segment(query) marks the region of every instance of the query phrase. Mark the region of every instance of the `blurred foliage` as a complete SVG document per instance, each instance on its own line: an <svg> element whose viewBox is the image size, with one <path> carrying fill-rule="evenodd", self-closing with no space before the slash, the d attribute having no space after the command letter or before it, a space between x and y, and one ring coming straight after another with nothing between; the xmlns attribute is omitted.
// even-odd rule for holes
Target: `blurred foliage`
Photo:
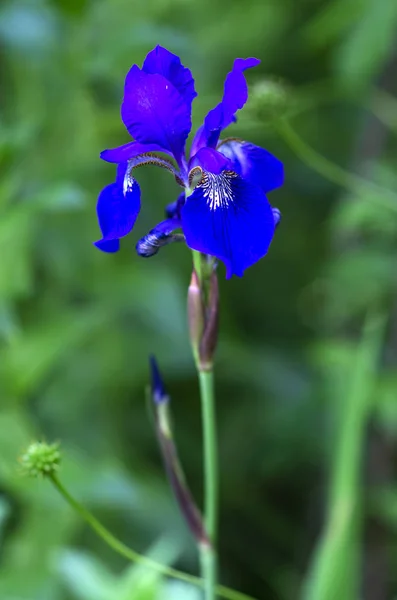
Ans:
<svg viewBox="0 0 397 600"><path fill-rule="evenodd" d="M198 600L198 590L125 562L95 537L46 482L22 479L16 459L32 440L62 440L64 458L61 475L64 482L108 527L133 548L189 572L198 572L195 550L168 489L144 399L148 353L156 352L170 390L180 453L194 493L202 497L201 436L198 392L185 321L185 300L192 260L184 247L168 247L148 262L134 255L134 242L160 220L164 207L178 192L165 172L139 171L144 206L135 230L117 255L104 256L90 244L98 237L95 208L98 191L114 177L114 168L98 160L100 150L129 141L118 114L125 72L158 42L179 54L195 75L199 95L194 104L194 128L220 96L224 77L235 56L259 56L262 65L249 75L250 84L263 92L265 81L285 81L290 94L295 94L291 124L297 134L324 157L372 182L367 188L343 189L289 147L253 98L232 133L270 149L285 162L286 185L271 197L284 216L268 257L250 269L242 280L224 281L220 266L222 320L217 375L222 495L220 545L222 582L266 600L311 599L320 577L322 587L315 600L389 599L397 596L397 489L394 482L397 426L396 316L397 212L383 205L378 186L396 195L396 69L397 3L393 0L250 0L243 6L239 0L151 0L4 0L0 7L0 257L0 599L9 600ZM362 327L374 310L388 323L378 351L369 356ZM344 522L337 510L346 503L352 511Z"/></svg>

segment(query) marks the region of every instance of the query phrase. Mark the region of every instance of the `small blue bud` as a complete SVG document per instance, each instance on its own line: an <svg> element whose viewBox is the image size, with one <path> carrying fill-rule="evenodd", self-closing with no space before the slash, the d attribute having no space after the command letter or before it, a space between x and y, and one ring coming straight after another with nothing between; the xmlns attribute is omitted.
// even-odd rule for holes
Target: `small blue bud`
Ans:
<svg viewBox="0 0 397 600"><path fill-rule="evenodd" d="M150 369L151 373L151 391L153 400L156 404L160 404L168 402L169 398L167 394L165 386L155 357L152 354L149 358Z"/></svg>
<svg viewBox="0 0 397 600"><path fill-rule="evenodd" d="M168 204L165 209L165 216L168 218L174 218L177 214L178 206L178 202L177 200L173 202Z"/></svg>
<svg viewBox="0 0 397 600"><path fill-rule="evenodd" d="M275 224L276 229L277 228L281 221L281 217L282 217L280 210L276 208L272 208L273 215Z"/></svg>
<svg viewBox="0 0 397 600"><path fill-rule="evenodd" d="M182 192L177 199L177 200L167 205L165 209L165 214L168 219L180 218L180 212L183 205L185 201L185 194L186 193Z"/></svg>

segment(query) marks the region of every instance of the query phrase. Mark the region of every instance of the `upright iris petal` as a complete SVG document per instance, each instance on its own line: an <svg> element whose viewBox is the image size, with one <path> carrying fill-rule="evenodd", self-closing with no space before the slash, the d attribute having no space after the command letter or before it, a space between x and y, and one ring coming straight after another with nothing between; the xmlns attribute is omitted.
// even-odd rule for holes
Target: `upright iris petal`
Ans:
<svg viewBox="0 0 397 600"><path fill-rule="evenodd" d="M240 175L252 183L258 185L266 193L267 193L283 185L284 171L282 162L266 150L255 145L247 142L236 140L230 140L221 143L218 148L219 152L231 160L233 169Z"/></svg>
<svg viewBox="0 0 397 600"><path fill-rule="evenodd" d="M183 98L190 111L193 99L197 96L195 89L194 80L190 70L182 65L179 57L170 52L164 48L158 45L148 54L143 64L142 70L149 74L159 74L165 77L178 91Z"/></svg>
<svg viewBox="0 0 397 600"><path fill-rule="evenodd" d="M111 163L122 163L142 154L150 152L164 152L167 154L172 155L172 151L164 149L164 148L158 144L144 144L137 142L130 142L119 147L112 149L106 149L99 154L101 159Z"/></svg>
<svg viewBox="0 0 397 600"><path fill-rule="evenodd" d="M150 74L143 71L135 64L130 70L126 78L123 104L121 108L122 119L129 133L139 142L143 144L156 144L166 151L170 151L174 156L180 165L183 156L185 143L191 128L191 117L190 110L183 97L170 81L160 74Z"/></svg>
<svg viewBox="0 0 397 600"><path fill-rule="evenodd" d="M232 171L224 170L218 174L203 171L202 179L193 192L187 199L181 211L183 229L188 246L195 250L212 255L223 261L226 266L226 277L229 278L233 275L242 276L245 269L253 264L266 254L275 231L275 222L272 209L265 195L259 187L248 182Z"/></svg>
<svg viewBox="0 0 397 600"><path fill-rule="evenodd" d="M216 150L209 148L202 148L193 156L189 162L189 169L196 167L201 167L205 171L209 171L215 174L219 174L222 170L227 169L231 170L233 166L232 162L225 156Z"/></svg>
<svg viewBox="0 0 397 600"><path fill-rule="evenodd" d="M132 229L140 210L140 188L136 180L130 179L127 188L123 190L124 184L124 178L127 168L127 163L118 166L117 178L115 182L105 187L100 193L97 204L97 213L99 225L102 233L102 239L96 242L94 245L104 252L116 252L119 248L119 239L127 235Z"/></svg>
<svg viewBox="0 0 397 600"><path fill-rule="evenodd" d="M241 109L247 101L248 97L248 87L245 79L244 72L247 69L256 66L260 63L260 59L252 58L243 59L239 58L234 61L233 70L228 73L225 81L223 99L218 105L207 114L203 124L197 132L192 145L192 154L204 146L216 147L222 129L226 128L234 121L237 110Z"/></svg>

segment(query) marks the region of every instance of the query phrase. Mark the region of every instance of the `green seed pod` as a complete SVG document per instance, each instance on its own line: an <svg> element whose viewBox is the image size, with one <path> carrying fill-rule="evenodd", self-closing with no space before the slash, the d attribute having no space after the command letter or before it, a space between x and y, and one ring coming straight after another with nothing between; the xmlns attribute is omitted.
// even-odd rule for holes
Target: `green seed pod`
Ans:
<svg viewBox="0 0 397 600"><path fill-rule="evenodd" d="M251 115L264 122L271 122L275 119L285 117L290 109L292 104L292 100L290 91L286 85L280 81L269 79L264 79L259 81L251 87L250 96L250 100L247 108Z"/></svg>
<svg viewBox="0 0 397 600"><path fill-rule="evenodd" d="M48 444L44 442L33 442L28 448L25 453L21 456L20 461L23 472L30 477L34 477L53 476L58 471L61 459L61 455L58 443Z"/></svg>

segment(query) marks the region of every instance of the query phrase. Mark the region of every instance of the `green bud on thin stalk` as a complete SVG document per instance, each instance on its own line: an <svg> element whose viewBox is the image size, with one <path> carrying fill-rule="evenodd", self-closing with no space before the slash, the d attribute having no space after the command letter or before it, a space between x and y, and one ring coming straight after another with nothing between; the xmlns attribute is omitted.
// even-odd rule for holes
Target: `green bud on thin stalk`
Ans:
<svg viewBox="0 0 397 600"><path fill-rule="evenodd" d="M59 469L61 459L61 455L58 443L49 444L45 442L33 442L28 448L25 453L21 456L20 461L23 473L31 477L50 477L56 474Z"/></svg>
<svg viewBox="0 0 397 600"><path fill-rule="evenodd" d="M274 119L282 118L288 115L294 108L296 104L296 99L291 88L289 88L282 80L269 78L257 81L252 87L250 96L250 100L246 114L257 119L262 123L272 126Z"/></svg>

